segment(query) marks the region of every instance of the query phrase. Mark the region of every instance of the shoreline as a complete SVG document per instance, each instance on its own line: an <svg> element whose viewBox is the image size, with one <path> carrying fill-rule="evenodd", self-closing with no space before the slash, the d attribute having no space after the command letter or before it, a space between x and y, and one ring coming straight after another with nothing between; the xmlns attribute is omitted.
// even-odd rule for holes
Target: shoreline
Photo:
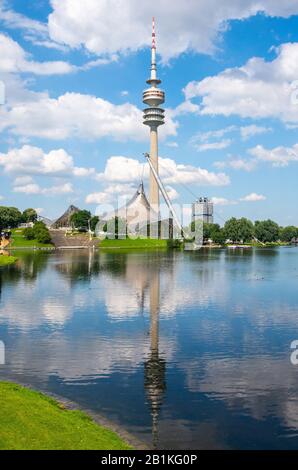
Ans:
<svg viewBox="0 0 298 470"><path fill-rule="evenodd" d="M174 249L170 247L156 246L103 246L99 246L94 248L83 246L78 246L70 247L72 246L50 247L34 247L30 246L18 247L8 247L4 249L10 253L16 251L37 251L54 252L54 251L89 250L95 251L97 252L102 251L106 252L110 250L113 251L121 250L134 251L154 251L161 250L165 251ZM286 243L269 243L267 244L258 244L230 245L202 245L200 249L222 249L226 248L230 249L232 248L234 249L263 248L294 247L298 245Z"/></svg>
<svg viewBox="0 0 298 470"><path fill-rule="evenodd" d="M76 402L55 393L46 391L41 388L33 386L30 384L19 380L13 379L0 375L0 382L5 382L18 385L31 391L40 393L45 396L53 399L60 404L67 410L72 411L80 411L85 414L90 418L98 425L111 431L118 435L118 436L135 450L148 450L152 449L148 445L137 438L123 427L115 423L99 413L82 406Z"/></svg>

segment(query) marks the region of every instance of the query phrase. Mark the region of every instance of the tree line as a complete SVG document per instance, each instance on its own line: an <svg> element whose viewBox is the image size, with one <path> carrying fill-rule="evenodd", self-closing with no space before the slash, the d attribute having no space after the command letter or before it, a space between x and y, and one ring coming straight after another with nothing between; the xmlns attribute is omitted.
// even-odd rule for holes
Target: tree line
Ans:
<svg viewBox="0 0 298 470"><path fill-rule="evenodd" d="M0 231L7 229L11 229L16 228L22 223L28 223L30 222L34 223L33 228L25 228L23 234L26 239L31 240L36 240L40 243L46 244L51 242L51 237L48 229L44 223L37 220L38 215L35 209L29 208L25 209L22 213L18 208L12 207L0 206Z"/></svg>
<svg viewBox="0 0 298 470"><path fill-rule="evenodd" d="M204 228L203 232L204 240L211 240L217 244L223 244L228 240L231 242L248 243L254 241L258 241L262 243L274 243L279 241L281 242L288 243L298 238L298 227L292 226L281 227L279 224L269 219L267 220L253 222L246 218L242 218L238 219L234 217L226 221L223 227L218 224L204 224ZM192 228L194 231L194 225L192 222Z"/></svg>
<svg viewBox="0 0 298 470"><path fill-rule="evenodd" d="M226 221L223 227L218 224L204 224L204 239L207 240L211 239L215 244L223 244L228 240L234 243L239 242L246 243L244 242L258 241L264 243L273 243L279 241L289 243L294 239L298 239L298 227L294 226L288 226L282 227L277 223L269 219L267 220L253 222L246 218L238 218L233 217ZM16 228L21 223L33 222L36 226L35 232L28 230L25 232L27 237L34 237L38 231L43 233L45 239L45 231L48 231L45 225L41 222L37 222L38 215L34 209L28 208L21 212L18 208L12 207L0 206L0 230L11 228ZM87 210L81 210L71 216L71 223L75 229L85 231L89 229L93 232L99 220L98 216L92 216L91 212ZM194 223L192 223L192 229L194 232Z"/></svg>
<svg viewBox="0 0 298 470"><path fill-rule="evenodd" d="M38 215L34 209L30 208L25 209L22 213L18 208L13 207L0 206L0 230L11 228L15 228L19 226L19 224L23 223L36 222Z"/></svg>

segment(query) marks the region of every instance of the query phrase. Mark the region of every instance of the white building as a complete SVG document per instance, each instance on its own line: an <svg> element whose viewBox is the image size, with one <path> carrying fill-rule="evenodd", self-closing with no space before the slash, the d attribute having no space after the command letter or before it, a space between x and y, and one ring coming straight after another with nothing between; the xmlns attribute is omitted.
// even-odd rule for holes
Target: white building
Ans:
<svg viewBox="0 0 298 470"><path fill-rule="evenodd" d="M199 199L192 204L192 219L193 223L196 220L202 220L204 224L205 223L213 223L213 203L206 197L200 197Z"/></svg>

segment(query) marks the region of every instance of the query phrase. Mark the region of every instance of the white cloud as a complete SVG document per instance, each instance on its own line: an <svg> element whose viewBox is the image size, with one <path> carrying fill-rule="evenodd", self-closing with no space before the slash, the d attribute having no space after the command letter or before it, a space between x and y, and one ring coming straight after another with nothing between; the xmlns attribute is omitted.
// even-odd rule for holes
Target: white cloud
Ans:
<svg viewBox="0 0 298 470"><path fill-rule="evenodd" d="M186 100L180 104L175 108L167 110L167 115L172 118L183 115L191 113L196 114L198 114L200 109L198 105L193 103L189 100Z"/></svg>
<svg viewBox="0 0 298 470"><path fill-rule="evenodd" d="M8 173L25 174L37 174L52 175L67 174L73 170L73 158L62 149L50 151L47 155L41 148L25 145L19 149L13 149L7 152L7 154L0 153L0 165L4 167L4 171Z"/></svg>
<svg viewBox="0 0 298 470"><path fill-rule="evenodd" d="M158 12L157 23L157 38L158 50L161 54L164 61L189 50L206 53L212 53L215 49L214 44L219 32L226 29L228 20L247 18L261 11L271 16L281 16L285 17L298 12L297 2L293 0L285 0L281 3L274 0L228 0L221 2L214 0L189 0L185 3L178 0L145 0L141 2L137 0L112 0L108 1L98 0L51 0L53 11L48 18L50 37L57 42L77 48L83 45L87 50L98 55L139 49L150 43L150 18Z"/></svg>
<svg viewBox="0 0 298 470"><path fill-rule="evenodd" d="M49 187L44 188L39 185L35 183L31 183L26 185L20 186L15 186L13 189L14 192L35 195L39 194L44 195L49 195L53 196L58 195L71 193L73 192L73 188L71 183L66 183Z"/></svg>
<svg viewBox="0 0 298 470"><path fill-rule="evenodd" d="M77 93L67 93L55 99L46 95L36 96L30 101L17 103L9 109L0 109L0 131L9 128L12 133L22 136L34 136L60 140L72 137L77 137L89 139L96 139L107 136L122 141L129 139L139 140L148 140L148 129L142 123L142 111L132 104L127 103L116 105L106 100L94 96ZM177 123L168 117L165 125L161 127L160 132L161 139L176 134Z"/></svg>
<svg viewBox="0 0 298 470"><path fill-rule="evenodd" d="M64 53L69 51L70 50L67 46L56 43L47 39L42 40L38 39L35 35L29 34L24 34L24 39L31 42L36 46L44 47L44 48L57 50Z"/></svg>
<svg viewBox="0 0 298 470"><path fill-rule="evenodd" d="M220 161L214 162L214 166L219 169L223 169L229 167L235 170L238 170L251 171L255 169L257 165L257 163L256 159L245 159L233 157L231 157L226 161Z"/></svg>
<svg viewBox="0 0 298 470"><path fill-rule="evenodd" d="M135 159L122 156L111 156L107 161L103 172L97 174L96 178L98 181L113 182L117 182L121 183L126 182L137 182L141 177L144 171L146 177L148 174L148 169L146 164L145 166L145 158L143 163L142 163Z"/></svg>
<svg viewBox="0 0 298 470"><path fill-rule="evenodd" d="M179 194L176 190L176 189L170 186L167 186L166 189L168 196L170 200L175 200L179 198Z"/></svg>
<svg viewBox="0 0 298 470"><path fill-rule="evenodd" d="M99 191L88 194L85 199L86 204L109 204L113 202L118 198L129 198L136 192L136 185L143 176L146 180L149 175L149 170L148 165L132 158L121 156L112 156L107 161L103 172L97 174L95 178L100 182L108 186ZM160 163L159 172L163 182L166 186L168 194L171 200L176 200L180 195L172 185L181 184L195 184L202 185L221 186L229 184L230 180L224 173L214 173L202 168L178 164L173 160L166 158L159 158Z"/></svg>
<svg viewBox="0 0 298 470"><path fill-rule="evenodd" d="M4 198L4 196L0 195L0 200L1 202Z"/></svg>
<svg viewBox="0 0 298 470"><path fill-rule="evenodd" d="M35 208L36 213L39 215L43 213L44 212L44 208Z"/></svg>
<svg viewBox="0 0 298 470"><path fill-rule="evenodd" d="M110 195L106 194L103 190L103 192L94 192L87 195L85 199L85 203L90 204L107 204L111 202L111 200Z"/></svg>
<svg viewBox="0 0 298 470"><path fill-rule="evenodd" d="M32 183L33 179L31 176L27 175L25 176L19 176L15 178L14 183L15 186L21 186L26 185Z"/></svg>
<svg viewBox="0 0 298 470"><path fill-rule="evenodd" d="M21 14L14 11L8 7L8 2L4 0L0 0L0 19L5 25L7 27L14 29L21 29L29 31L32 33L37 33L43 35L47 35L48 30L47 25L43 23L36 20L31 19Z"/></svg>
<svg viewBox="0 0 298 470"><path fill-rule="evenodd" d="M111 203L120 198L128 200L136 191L136 186L132 184L122 183L117 183L115 184L111 184L105 188L100 192L96 192L88 194L85 199L85 202L89 204L107 204ZM122 205L120 200L120 206Z"/></svg>
<svg viewBox="0 0 298 470"><path fill-rule="evenodd" d="M220 206L233 205L237 204L237 201L235 201L220 197L212 197L211 200L212 201L214 205Z"/></svg>
<svg viewBox="0 0 298 470"><path fill-rule="evenodd" d="M215 173L199 167L195 167L190 165L178 164L173 160L168 158L160 158L160 175L163 180L164 184L195 184L199 185L222 186L228 185L230 182L229 177L223 173Z"/></svg>
<svg viewBox="0 0 298 470"><path fill-rule="evenodd" d="M56 49L64 52L70 49L65 46L54 42L50 40L48 33L48 28L47 24L30 18L9 8L9 3L5 0L0 0L0 21L4 24L6 28L14 30L19 29L23 31L23 35L24 39L33 43L37 46L40 46L52 49Z"/></svg>
<svg viewBox="0 0 298 470"><path fill-rule="evenodd" d="M216 139L221 138L225 135L232 132L236 131L238 129L236 125L232 125L221 129L213 130L201 133L196 134L192 139L193 142L199 141L200 142L209 142L211 138L212 139Z"/></svg>
<svg viewBox="0 0 298 470"><path fill-rule="evenodd" d="M77 167L73 167L73 174L74 176L83 177L92 176L96 174L96 172L94 168Z"/></svg>
<svg viewBox="0 0 298 470"><path fill-rule="evenodd" d="M41 62L37 62L31 59L31 56L23 50L23 49L19 44L9 37L1 33L0 34L0 48L1 52L0 59L0 72L9 73L19 73L23 72L41 75L67 74L73 72L76 68L67 62L61 61Z"/></svg>
<svg viewBox="0 0 298 470"><path fill-rule="evenodd" d="M230 146L232 142L232 140L230 139L223 139L222 141L212 142L200 144L196 144L195 147L199 152L205 151L208 150L217 150L224 149Z"/></svg>
<svg viewBox="0 0 298 470"><path fill-rule="evenodd" d="M22 175L15 179L15 185L26 185L32 182L31 175L60 176L88 176L95 175L95 170L92 168L87 168L75 167L73 159L64 149L53 150L47 153L44 152L41 148L28 145L24 145L23 147L9 150L6 154L0 152L0 166L3 166L5 172L11 174Z"/></svg>
<svg viewBox="0 0 298 470"><path fill-rule="evenodd" d="M220 197L212 197L211 200L214 204L215 205L220 206L237 205L239 201L254 202L266 200L265 196L254 193L252 193L238 200L231 200L226 198Z"/></svg>
<svg viewBox="0 0 298 470"><path fill-rule="evenodd" d="M169 147L173 148L177 148L179 146L177 142L173 141L174 142L168 142L165 144Z"/></svg>
<svg viewBox="0 0 298 470"><path fill-rule="evenodd" d="M298 122L298 107L293 98L294 89L292 83L298 78L298 43L288 43L280 46L277 50L277 57L269 63L262 58L252 57L243 67L227 69L216 76L206 78L201 81L195 81L188 83L184 90L186 101L196 97L201 97L200 113L213 115L220 114L227 116L235 114L242 117L261 118L276 117L285 122Z"/></svg>
<svg viewBox="0 0 298 470"><path fill-rule="evenodd" d="M256 160L252 159L248 160L242 159L238 158L240 159L230 159L228 163L230 167L236 170L238 170L251 171L255 169L257 164Z"/></svg>
<svg viewBox="0 0 298 470"><path fill-rule="evenodd" d="M240 198L240 201L255 202L262 201L266 200L266 197L263 195L259 194L252 192L254 193L249 194L246 196L242 198Z"/></svg>
<svg viewBox="0 0 298 470"><path fill-rule="evenodd" d="M105 57L100 58L87 62L81 66L76 67L77 70L87 71L93 68L109 64L118 60L118 56L116 54L112 54L112 55Z"/></svg>
<svg viewBox="0 0 298 470"><path fill-rule="evenodd" d="M273 166L280 167L288 166L289 163L298 161L298 144L296 144L291 147L285 147L281 146L271 149L267 149L260 145L253 148L248 151L251 155L257 158L258 160L272 163Z"/></svg>
<svg viewBox="0 0 298 470"><path fill-rule="evenodd" d="M247 150L247 153L252 157L247 159L236 157L231 157L226 161L220 161L214 162L214 166L219 169L230 168L237 170L241 170L250 171L254 170L260 162L264 162L271 163L273 167L284 167L288 166L292 162L298 162L298 144L295 144L291 147L280 146L270 149L266 149L261 144Z"/></svg>
<svg viewBox="0 0 298 470"><path fill-rule="evenodd" d="M223 173L215 173L199 167L195 167L190 165L178 164L173 160L168 158L159 158L159 172L164 184L191 184L221 186L229 184L230 181L227 175ZM138 182L142 176L147 177L149 173L148 166L132 158L121 156L112 156L107 161L104 171L96 175L97 181L114 182Z"/></svg>
<svg viewBox="0 0 298 470"><path fill-rule="evenodd" d="M238 130L237 126L232 125L225 128L203 132L197 133L191 138L190 142L199 152L209 150L218 150L226 148L230 146L232 142L232 139L222 139L227 134L229 134Z"/></svg>
<svg viewBox="0 0 298 470"><path fill-rule="evenodd" d="M272 131L272 129L267 127L259 126L252 124L253 125L244 126L240 127L240 133L243 140L246 140L253 136L258 135Z"/></svg>
<svg viewBox="0 0 298 470"><path fill-rule="evenodd" d="M213 150L222 149L226 148L230 146L232 142L232 138L222 138L228 134L239 132L242 140L246 140L255 135L263 134L272 130L272 129L267 127L259 126L252 124L253 125L244 126L240 127L233 125L221 129L213 130L196 134L191 138L191 142L198 151ZM188 101L184 102L187 103Z"/></svg>

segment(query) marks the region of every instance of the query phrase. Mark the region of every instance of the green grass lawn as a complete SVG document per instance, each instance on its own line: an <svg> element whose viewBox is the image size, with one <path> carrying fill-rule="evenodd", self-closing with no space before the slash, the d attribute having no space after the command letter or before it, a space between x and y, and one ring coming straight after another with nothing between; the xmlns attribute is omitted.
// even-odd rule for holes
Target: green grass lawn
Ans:
<svg viewBox="0 0 298 470"><path fill-rule="evenodd" d="M0 255L0 267L10 265L16 262L17 260L17 258L13 256Z"/></svg>
<svg viewBox="0 0 298 470"><path fill-rule="evenodd" d="M83 412L66 410L63 406L51 398L39 393L12 383L0 382L0 450L57 450L119 450L132 448L113 432L97 424Z"/></svg>
<svg viewBox="0 0 298 470"><path fill-rule="evenodd" d="M24 247L25 248L53 248L53 244L44 244L40 243L35 240L28 240L24 237L23 233L24 229L16 229L12 230L12 242L10 246L12 248Z"/></svg>
<svg viewBox="0 0 298 470"><path fill-rule="evenodd" d="M167 240L151 239L132 239L129 238L125 239L117 240L109 239L105 239L100 242L100 248L104 248L113 249L115 248L120 249L134 249L163 248L167 248Z"/></svg>

